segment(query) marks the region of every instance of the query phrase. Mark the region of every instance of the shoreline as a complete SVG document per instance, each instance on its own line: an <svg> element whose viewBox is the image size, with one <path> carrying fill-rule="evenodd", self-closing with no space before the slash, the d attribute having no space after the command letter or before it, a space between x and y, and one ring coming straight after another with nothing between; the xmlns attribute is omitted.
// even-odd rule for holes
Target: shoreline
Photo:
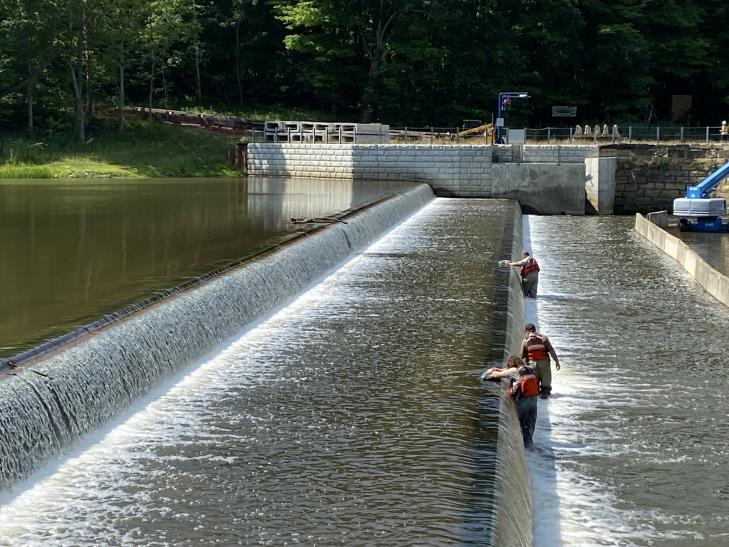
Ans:
<svg viewBox="0 0 729 547"><path fill-rule="evenodd" d="M132 121L124 131L119 131L114 120L101 120L86 143L71 140L66 134L32 136L14 133L0 135L0 179L118 178L131 179L188 177L236 177L244 174L232 165L231 155L234 144L241 139L237 136L223 135L196 128L180 127L155 121Z"/></svg>

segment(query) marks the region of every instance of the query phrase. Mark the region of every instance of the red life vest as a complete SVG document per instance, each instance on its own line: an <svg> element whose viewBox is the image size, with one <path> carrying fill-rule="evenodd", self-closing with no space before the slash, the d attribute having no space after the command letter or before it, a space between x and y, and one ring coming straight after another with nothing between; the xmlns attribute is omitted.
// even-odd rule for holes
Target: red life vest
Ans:
<svg viewBox="0 0 729 547"><path fill-rule="evenodd" d="M531 361L540 361L548 359L548 352L543 338L538 333L529 333L526 338L526 342L528 358Z"/></svg>
<svg viewBox="0 0 729 547"><path fill-rule="evenodd" d="M520 374L519 379L513 381L509 388L509 394L517 400L526 397L538 396L540 392L539 382L534 373L530 371L528 374Z"/></svg>
<svg viewBox="0 0 729 547"><path fill-rule="evenodd" d="M520 272L521 277L525 277L528 274L534 271L540 271L539 265L534 257L530 257L526 265L522 266Z"/></svg>

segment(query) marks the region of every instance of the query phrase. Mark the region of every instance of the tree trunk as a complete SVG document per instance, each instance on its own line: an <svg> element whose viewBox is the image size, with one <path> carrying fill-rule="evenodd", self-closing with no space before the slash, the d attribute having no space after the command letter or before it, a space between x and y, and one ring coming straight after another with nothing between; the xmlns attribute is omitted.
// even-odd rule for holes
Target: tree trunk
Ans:
<svg viewBox="0 0 729 547"><path fill-rule="evenodd" d="M153 92L154 88L153 85L155 70L156 62L156 58L154 54L152 56L152 65L150 74L149 91L148 103L149 107L149 117L151 120L152 114Z"/></svg>
<svg viewBox="0 0 729 547"><path fill-rule="evenodd" d="M27 106L27 112L28 130L32 135L34 128L33 103L33 83L32 81L28 83L26 90L28 108ZM28 66L28 72L30 73L32 69L30 55L27 60ZM28 53L30 50L28 48Z"/></svg>
<svg viewBox="0 0 729 547"><path fill-rule="evenodd" d="M202 98L201 84L200 61L200 50L199 45L200 44L196 43L195 48L195 69L196 91L196 96L198 100Z"/></svg>
<svg viewBox="0 0 729 547"><path fill-rule="evenodd" d="M85 114L83 89L84 75L83 65L84 61L85 26L86 22L84 13L81 13L78 21L79 25L76 31L76 56L74 64L69 61L69 67L71 71L72 82L75 102L75 128L79 140L85 143Z"/></svg>
<svg viewBox="0 0 729 547"><path fill-rule="evenodd" d="M242 107L243 103L243 97L241 77L240 68L240 20L237 20L235 27L236 54L236 77L238 89L239 103Z"/></svg>
<svg viewBox="0 0 729 547"><path fill-rule="evenodd" d="M33 84L29 82L27 89L27 100L28 106L27 110L28 118L28 130L32 135L34 128L33 101L33 90L32 88Z"/></svg>
<svg viewBox="0 0 729 547"><path fill-rule="evenodd" d="M168 108L168 91L166 82L166 78L164 68L164 64L161 64L160 66L163 88L163 99L164 109Z"/></svg>
<svg viewBox="0 0 729 547"><path fill-rule="evenodd" d="M119 98L120 120L120 129L122 132L125 128L125 114L124 110L125 106L125 68L124 47L124 43L122 40L119 45Z"/></svg>

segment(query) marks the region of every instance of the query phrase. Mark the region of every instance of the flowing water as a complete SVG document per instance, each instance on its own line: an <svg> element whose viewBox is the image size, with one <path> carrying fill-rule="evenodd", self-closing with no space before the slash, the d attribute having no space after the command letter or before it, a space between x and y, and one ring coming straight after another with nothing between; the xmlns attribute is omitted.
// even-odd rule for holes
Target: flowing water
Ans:
<svg viewBox="0 0 729 547"><path fill-rule="evenodd" d="M496 438L501 408L498 389L484 389L476 379L485 366L503 359L508 277L493 266L512 251L513 204L505 201L436 200L265 322L237 336L162 387L8 495L0 509L0 544L24 545L70 544L188 545L271 544L489 544L495 525ZM528 531L514 530L506 544L523 544Z"/></svg>
<svg viewBox="0 0 729 547"><path fill-rule="evenodd" d="M676 263L632 232L633 218L527 217L525 238L541 265L538 300L528 302L525 316L552 340L564 368L554 376L554 397L540 403L534 453L527 454L534 491L536 545L625 545L708 546L729 545L729 396L728 341L729 315L726 308L709 296Z"/></svg>
<svg viewBox="0 0 729 547"><path fill-rule="evenodd" d="M309 218L334 214L411 186L410 184L356 183L341 181L251 178L245 179L175 179L132 181L105 180L87 181L3 181L0 185L0 357L10 357L49 338L56 337L131 303L240 258L271 241L302 229L290 222L290 218Z"/></svg>

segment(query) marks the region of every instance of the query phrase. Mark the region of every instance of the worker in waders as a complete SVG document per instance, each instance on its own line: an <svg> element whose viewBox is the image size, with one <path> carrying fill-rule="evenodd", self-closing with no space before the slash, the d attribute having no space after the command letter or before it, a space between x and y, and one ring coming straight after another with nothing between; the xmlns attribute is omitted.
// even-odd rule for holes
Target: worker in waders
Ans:
<svg viewBox="0 0 729 547"><path fill-rule="evenodd" d="M550 360L550 356L554 359L556 370L560 371L560 365L559 360L553 347L547 336L536 332L535 324L529 323L525 325L525 338L522 343L521 350L521 355L527 364L534 363L537 379L539 379L541 398L546 399L549 397L552 387L552 378Z"/></svg>
<svg viewBox="0 0 729 547"><path fill-rule="evenodd" d="M528 251L524 250L520 261L508 262L508 265L512 267L520 267L520 274L523 293L524 297L529 297L536 298L537 294L538 282L540 268L536 260L532 257Z"/></svg>
<svg viewBox="0 0 729 547"><path fill-rule="evenodd" d="M510 381L508 392L515 402L525 448L531 448L533 444L533 435L535 428L537 416L537 395L539 395L539 385L534 370L530 367L526 366L523 360L517 356L510 356L507 360L507 369L489 368L481 379L489 379L506 378Z"/></svg>

